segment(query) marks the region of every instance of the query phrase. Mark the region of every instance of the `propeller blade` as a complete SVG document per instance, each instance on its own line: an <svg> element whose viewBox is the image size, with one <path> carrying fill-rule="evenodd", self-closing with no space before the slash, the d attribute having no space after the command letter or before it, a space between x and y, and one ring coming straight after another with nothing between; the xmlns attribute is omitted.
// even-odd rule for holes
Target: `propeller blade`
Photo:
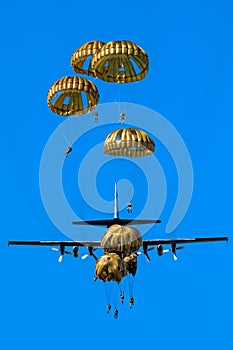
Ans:
<svg viewBox="0 0 233 350"><path fill-rule="evenodd" d="M69 255L73 255L73 252L68 251L64 251L64 253Z"/></svg>
<svg viewBox="0 0 233 350"><path fill-rule="evenodd" d="M61 263L63 258L63 255L60 255L58 259L58 262Z"/></svg>
<svg viewBox="0 0 233 350"><path fill-rule="evenodd" d="M184 246L179 246L181 247L177 247L176 250L183 249L186 247Z"/></svg>
<svg viewBox="0 0 233 350"><path fill-rule="evenodd" d="M59 251L59 249L54 247L50 248L54 251Z"/></svg>
<svg viewBox="0 0 233 350"><path fill-rule="evenodd" d="M90 255L86 253L87 254L85 254L80 258L84 260L85 259Z"/></svg>
<svg viewBox="0 0 233 350"><path fill-rule="evenodd" d="M171 249L170 249L163 250L163 253L167 253L171 251Z"/></svg>
<svg viewBox="0 0 233 350"><path fill-rule="evenodd" d="M177 255L174 253L173 252L174 261L177 261L178 259Z"/></svg>

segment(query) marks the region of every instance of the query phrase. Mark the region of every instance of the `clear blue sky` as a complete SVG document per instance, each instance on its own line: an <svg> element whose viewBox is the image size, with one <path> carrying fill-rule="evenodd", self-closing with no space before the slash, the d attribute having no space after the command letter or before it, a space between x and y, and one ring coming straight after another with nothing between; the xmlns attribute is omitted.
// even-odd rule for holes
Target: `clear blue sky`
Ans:
<svg viewBox="0 0 233 350"><path fill-rule="evenodd" d="M179 260L175 263L169 253L161 258L154 253L150 265L141 255L135 283L135 306L131 311L125 304L117 321L105 312L106 301L103 283L93 282L94 264L93 259L75 260L67 256L63 264L57 264L57 255L48 248L6 247L9 239L66 239L50 220L43 206L39 186L39 168L43 150L53 131L63 122L62 118L51 113L46 104L47 91L54 81L65 75L73 75L69 62L71 54L84 43L91 40L109 41L123 39L134 41L146 50L150 58L149 76L131 88L123 86L121 91L96 80L101 96L100 103L114 102L117 93L130 102L151 108L169 120L183 138L191 156L194 173L194 191L188 212L178 227L168 237L231 236L232 224L233 169L232 165L233 93L233 31L232 16L233 6L231 1L179 1L165 0L161 1L89 2L42 1L35 3L27 1L3 3L1 13L1 125L2 160L1 175L1 218L2 224L0 245L1 287L0 349L61 349L65 347L84 348L109 346L113 349L123 348L202 349L220 349L229 350L233 348L232 328L233 316L233 283L232 242L189 246L179 254ZM163 166L168 184L168 195L164 211L161 215L162 224L148 232L147 238L167 237L165 227L175 199L177 180L172 181L172 175L175 171L174 165L160 142L156 139L156 155ZM77 143L64 168L64 188L73 206L83 216L102 217L100 213L83 208L77 182L77 167L83 150ZM111 171L108 163L96 176L100 194L107 200L112 200L112 183L123 174ZM144 199L143 185L139 188L136 180L134 198L137 207ZM132 170L123 176L133 182ZM87 134L83 146L89 143ZM70 174L74 166L76 171Z"/></svg>

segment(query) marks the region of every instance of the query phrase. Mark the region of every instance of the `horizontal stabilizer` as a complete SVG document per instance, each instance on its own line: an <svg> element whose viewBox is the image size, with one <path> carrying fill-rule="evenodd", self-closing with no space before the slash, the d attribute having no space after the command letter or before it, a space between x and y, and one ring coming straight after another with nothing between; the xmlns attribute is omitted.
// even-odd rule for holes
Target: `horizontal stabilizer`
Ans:
<svg viewBox="0 0 233 350"><path fill-rule="evenodd" d="M77 225L86 225L101 226L105 226L109 227L112 225L117 224L122 226L129 225L149 224L157 223L161 223L161 220L148 220L138 219L134 220L130 219L126 219L114 218L115 219L98 220L94 220L76 221L72 222L72 224Z"/></svg>

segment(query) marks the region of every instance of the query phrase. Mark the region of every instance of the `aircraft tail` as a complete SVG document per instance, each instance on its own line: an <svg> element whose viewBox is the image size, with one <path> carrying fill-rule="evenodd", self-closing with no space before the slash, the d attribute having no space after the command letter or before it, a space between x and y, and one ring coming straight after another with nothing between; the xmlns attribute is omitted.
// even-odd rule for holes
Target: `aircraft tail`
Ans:
<svg viewBox="0 0 233 350"><path fill-rule="evenodd" d="M160 223L161 221L162 220L157 220L151 219L153 220L141 219L120 219L119 216L118 195L117 183L115 183L114 198L114 218L112 219L94 220L76 221L72 222L72 224L79 225L88 225L101 226L105 226L109 227L114 224L117 224L123 226L128 225L132 225Z"/></svg>
<svg viewBox="0 0 233 350"><path fill-rule="evenodd" d="M118 201L118 196L117 183L115 183L114 199L114 219L118 219L119 218L119 214Z"/></svg>

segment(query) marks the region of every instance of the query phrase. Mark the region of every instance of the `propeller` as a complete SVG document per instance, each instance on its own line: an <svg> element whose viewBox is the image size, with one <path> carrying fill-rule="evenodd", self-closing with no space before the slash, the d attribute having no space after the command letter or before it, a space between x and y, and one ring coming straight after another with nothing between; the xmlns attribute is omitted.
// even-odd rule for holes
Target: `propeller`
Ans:
<svg viewBox="0 0 233 350"><path fill-rule="evenodd" d="M87 253L85 254L80 258L84 260L85 259L90 255Z"/></svg>
<svg viewBox="0 0 233 350"><path fill-rule="evenodd" d="M58 259L58 262L61 263L63 258L63 255L60 255Z"/></svg>
<svg viewBox="0 0 233 350"><path fill-rule="evenodd" d="M150 258L148 254L148 252L156 249L158 250L158 255L161 256L165 253L172 252L173 254L174 261L176 261L178 260L177 253L176 255L177 250L184 249L185 247L186 246L182 246L176 247L176 244L172 242L171 244L171 248L169 249L163 249L162 245L152 247L148 248L144 248L144 253L146 256L148 262L150 262ZM142 252L137 252L140 254L142 254Z"/></svg>
<svg viewBox="0 0 233 350"><path fill-rule="evenodd" d="M92 257L96 260L98 259L94 253L94 252L97 248L94 249L93 247L88 247L88 253L84 254L81 258L83 260L90 256L94 256Z"/></svg>
<svg viewBox="0 0 233 350"><path fill-rule="evenodd" d="M134 253L138 256L144 253L142 251L138 251Z"/></svg>
<svg viewBox="0 0 233 350"><path fill-rule="evenodd" d="M186 246L181 246L177 247L175 246L177 245L172 243L171 247L172 248L167 251L171 251L173 254L174 261L177 261L178 259L176 252L178 250L186 248L184 247Z"/></svg>
<svg viewBox="0 0 233 350"><path fill-rule="evenodd" d="M61 263L63 258L63 255L61 254L58 259L58 262ZM55 251L60 251L60 249L53 247L52 246L52 250Z"/></svg>
<svg viewBox="0 0 233 350"><path fill-rule="evenodd" d="M63 259L64 254L74 255L72 254L74 253L67 251L65 251L63 246L61 246L60 249L56 248L57 247L52 247L52 250L55 251L60 251L61 254L60 255L58 259L58 262L61 263Z"/></svg>

